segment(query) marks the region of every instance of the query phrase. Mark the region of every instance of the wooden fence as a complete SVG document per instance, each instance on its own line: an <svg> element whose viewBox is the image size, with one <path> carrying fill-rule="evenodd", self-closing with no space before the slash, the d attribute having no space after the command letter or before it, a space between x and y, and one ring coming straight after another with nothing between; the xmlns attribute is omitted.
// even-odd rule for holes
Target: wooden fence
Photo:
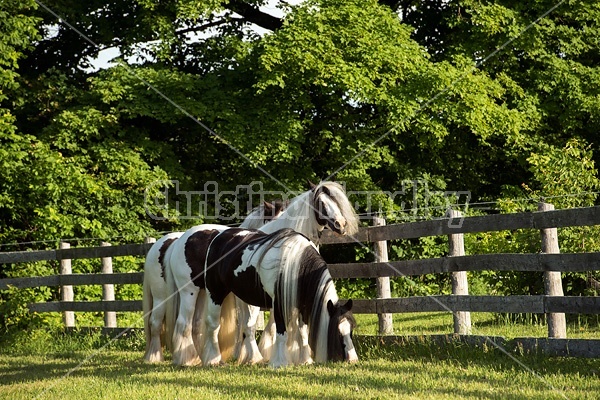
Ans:
<svg viewBox="0 0 600 400"><path fill-rule="evenodd" d="M357 242L374 243L375 262L367 263L329 264L333 278L377 278L378 299L355 299L353 311L359 313L378 314L380 319L380 333L391 333L391 313L440 311L452 312L454 317L454 332L464 339L471 331L470 312L525 313L542 313L548 315L548 338L520 338L517 345L521 347L536 346L554 353L600 358L600 339L580 340L566 338L565 314L600 314L600 296L562 296L561 272L600 271L600 253L559 254L558 250L557 227L600 225L600 207L554 210L551 205L540 203L539 212L491 215L476 217L463 217L457 212L450 213L445 219L390 225L376 219L373 226L363 228L353 237L339 237L325 233L321 243L328 245ZM153 243L111 246L71 248L65 245L56 250L0 253L0 264L52 260L61 261L61 274L52 276L0 279L0 290L46 286L61 286L61 301L30 304L31 312L64 312L66 326L74 326L69 313L85 311L109 313L127 311L142 311L141 300L115 301L110 288L115 284L142 284L143 273L106 273L109 269L105 266L102 274L71 274L68 265L72 259L102 258L104 266L112 256L144 256ZM533 296L468 296L467 271L483 271L543 271L546 294ZM463 234L517 229L532 229L540 231L542 246L539 254L507 254L465 255ZM387 240L417 238L426 236L448 236L450 251L448 257L416 260L387 261ZM452 295L390 298L389 277L408 277L435 273L452 274ZM75 302L68 294L71 285L104 285L104 301ZM116 326L111 316L105 318L105 326Z"/></svg>

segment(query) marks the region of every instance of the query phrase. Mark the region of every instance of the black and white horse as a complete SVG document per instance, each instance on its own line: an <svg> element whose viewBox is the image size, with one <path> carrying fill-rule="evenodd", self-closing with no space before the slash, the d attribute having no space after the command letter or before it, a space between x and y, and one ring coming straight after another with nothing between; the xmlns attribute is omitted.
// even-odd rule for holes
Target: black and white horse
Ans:
<svg viewBox="0 0 600 400"><path fill-rule="evenodd" d="M221 326L232 322L221 318L221 306L225 298L232 293L245 302L254 306L272 308L276 327L276 339L270 363L274 368L290 364L287 352L287 328L300 318L308 327L308 343L313 352L315 362L339 361L343 360L352 362L358 359L352 340L352 330L355 324L351 311L352 302L340 303L327 265L318 252L314 244L303 235L290 229L283 229L270 234L255 230L233 228L215 234L209 246L202 277L207 295L202 321L201 348L201 357L204 365L217 365L222 361L218 335Z"/></svg>
<svg viewBox="0 0 600 400"><path fill-rule="evenodd" d="M355 212L342 186L338 183L326 181L316 185L309 182L309 190L292 199L278 218L271 221L258 229L266 233L273 233L281 229L288 228L305 235L317 246L322 231L327 227L338 234L343 235L354 235L358 229L358 224ZM237 300L238 320L238 336L236 340L226 337L225 333L221 332L220 338L225 339L221 347L227 355L232 351L227 347L231 343L236 343L237 348L234 352L238 357L238 363L252 363L259 362L263 359L269 361L275 338L275 326L272 312L261 338L259 345L255 344L255 332L256 318L259 313L259 308ZM297 364L304 364L311 363L311 349L308 343L308 336L307 327L300 318L297 326L293 324L292 335L289 341L293 362ZM232 314L230 302L223 305L223 314Z"/></svg>
<svg viewBox="0 0 600 400"><path fill-rule="evenodd" d="M199 362L196 355L201 353L198 326L202 319L201 314L205 298L203 273L205 265L208 243L218 234L224 231L224 227L217 225L199 225L188 230L174 243L166 272L169 293L178 292L178 302L174 301L175 296L169 296L169 304L166 311L167 316L166 321L167 335L173 339L173 362L177 365L193 365ZM326 226L339 234L354 234L357 229L356 214L343 189L339 184L332 182L323 182L318 185L312 185L311 189L292 199L287 207L279 217L260 228L265 233L275 232L283 228L290 228L305 235L316 243L321 233ZM243 362L252 363L262 361L262 356L257 346L254 331L259 308L242 302L227 301L234 298L230 296L224 299L225 303L219 304L223 309L221 320L228 322L223 324L231 330L222 330L220 343L224 352L232 353L238 336L234 328L239 309L240 325L243 330ZM310 354L308 340L302 342L304 356L300 362L309 362ZM300 319L300 327L305 338L309 334Z"/></svg>
<svg viewBox="0 0 600 400"><path fill-rule="evenodd" d="M160 362L164 360L162 344L171 349L171 339L168 335L168 340L163 339L164 323L168 298L174 294L169 290L166 280L166 275L170 266L170 259L173 248L172 244L182 236L185 232L172 232L162 237L154 243L147 254L144 267L143 294L143 310L146 345L144 360L148 362ZM240 226L247 228L255 229L278 217L284 209L284 202L265 202L252 210ZM218 225L210 226L219 230L227 229L226 226Z"/></svg>

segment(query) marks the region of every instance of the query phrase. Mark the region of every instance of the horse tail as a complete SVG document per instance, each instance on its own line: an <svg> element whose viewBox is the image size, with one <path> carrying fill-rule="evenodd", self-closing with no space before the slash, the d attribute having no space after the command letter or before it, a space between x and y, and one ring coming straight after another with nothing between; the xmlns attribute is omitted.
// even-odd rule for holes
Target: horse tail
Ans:
<svg viewBox="0 0 600 400"><path fill-rule="evenodd" d="M265 361L269 361L271 357L276 333L275 329L274 314L272 310L271 310L268 321L263 331L258 344L259 350Z"/></svg>
<svg viewBox="0 0 600 400"><path fill-rule="evenodd" d="M224 299L221 307L220 328L218 335L219 347L222 361L225 361L229 359L233 356L238 335L237 326L237 314L236 299L234 294L230 293Z"/></svg>
<svg viewBox="0 0 600 400"><path fill-rule="evenodd" d="M165 277L167 288L167 294L165 318L165 334L166 338L165 342L168 350L172 351L173 347L173 336L178 315L179 305L179 292L177 289L172 271L169 265L165 270Z"/></svg>
<svg viewBox="0 0 600 400"><path fill-rule="evenodd" d="M149 278L149 274L145 271L143 281L143 298L142 302L143 308L144 334L145 333L146 346L145 351L148 352L151 340L151 335L150 318L152 310L153 298L150 286Z"/></svg>
<svg viewBox="0 0 600 400"><path fill-rule="evenodd" d="M207 304L206 304L208 295L206 289L200 289L196 302L193 319L192 328L194 344L197 353L199 357L202 357L202 349L204 348L205 338L204 333L205 335L206 328L204 323L205 319Z"/></svg>

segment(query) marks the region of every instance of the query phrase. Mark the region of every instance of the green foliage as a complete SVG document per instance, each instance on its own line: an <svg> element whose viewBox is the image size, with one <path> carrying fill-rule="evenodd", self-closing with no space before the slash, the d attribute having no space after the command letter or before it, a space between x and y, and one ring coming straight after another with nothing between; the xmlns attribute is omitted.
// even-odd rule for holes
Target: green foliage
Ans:
<svg viewBox="0 0 600 400"><path fill-rule="evenodd" d="M589 206L594 205L600 183L590 149L582 140L572 139L562 148L541 144L539 152L532 152L528 160L529 168L534 178L528 185L524 183L521 190L514 187L506 189L508 195L518 195L535 199L546 199L554 204L557 209ZM507 232L492 232L467 235L466 246L472 253L535 253L541 251L541 246L539 233L531 230L518 230ZM488 283L491 293L506 294L543 294L543 282L541 273L529 273L484 271L476 275ZM558 232L560 250L564 253L591 252L600 250L600 230L595 226L585 227L561 228ZM563 284L566 295L596 294L596 290L589 285L590 280L599 280L600 274L596 271L591 273L563 273ZM503 212L520 212L537 210L535 203L525 203L515 202L509 197L499 203Z"/></svg>

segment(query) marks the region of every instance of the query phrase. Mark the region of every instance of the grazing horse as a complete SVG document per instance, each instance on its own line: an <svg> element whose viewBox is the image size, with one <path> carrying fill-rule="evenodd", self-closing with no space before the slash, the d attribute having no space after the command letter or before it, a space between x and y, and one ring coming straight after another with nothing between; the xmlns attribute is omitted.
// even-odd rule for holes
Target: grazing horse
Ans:
<svg viewBox="0 0 600 400"><path fill-rule="evenodd" d="M174 232L166 235L156 241L147 253L144 269L143 292L143 311L146 346L144 360L151 363L164 361L162 343L166 344L167 348L171 349L171 339L167 334L168 340L164 340L164 322L167 304L167 300L171 294L168 289L166 278L166 272L170 265L170 259L173 248L171 245L185 233L183 232ZM251 228L257 228L280 215L285 205L283 202L264 203L253 209L243 222L240 227ZM228 227L216 225L221 230Z"/></svg>
<svg viewBox="0 0 600 400"><path fill-rule="evenodd" d="M339 235L354 235L358 229L358 223L354 208L348 199L343 187L338 183L326 181L316 185L309 181L309 190L292 199L282 214L275 220L271 221L258 229L266 233L273 233L281 229L288 228L303 234L317 246L322 232L327 227ZM259 345L255 345L254 325L259 309L253 306L245 305L238 300L237 305L240 320L239 329L245 329L242 336L242 350L238 359L239 362L253 363L258 361L262 358L269 361L275 338L274 315L271 311L269 320L263 332ZM311 349L308 343L308 334L306 326L301 319L291 332L290 350L294 349L293 361L297 364L305 364L313 362L310 355ZM232 340L228 339L222 343L222 349L226 349L225 343L230 344ZM226 310L231 303L223 305ZM232 311L223 311L227 313Z"/></svg>
<svg viewBox="0 0 600 400"><path fill-rule="evenodd" d="M202 276L207 294L202 321L201 348L201 357L204 365L218 365L221 361L218 335L220 327L221 305L231 292L245 302L255 306L272 308L276 327L276 339L270 366L277 367L289 365L290 361L287 355L287 328L297 319L304 321L308 328L308 341L316 362L338 361L343 360L352 362L358 359L352 340L352 329L356 326L351 312L352 300L340 305L333 281L326 264L318 252L314 244L303 235L290 229L283 229L270 234L255 230L233 228L215 234L209 246Z"/></svg>

